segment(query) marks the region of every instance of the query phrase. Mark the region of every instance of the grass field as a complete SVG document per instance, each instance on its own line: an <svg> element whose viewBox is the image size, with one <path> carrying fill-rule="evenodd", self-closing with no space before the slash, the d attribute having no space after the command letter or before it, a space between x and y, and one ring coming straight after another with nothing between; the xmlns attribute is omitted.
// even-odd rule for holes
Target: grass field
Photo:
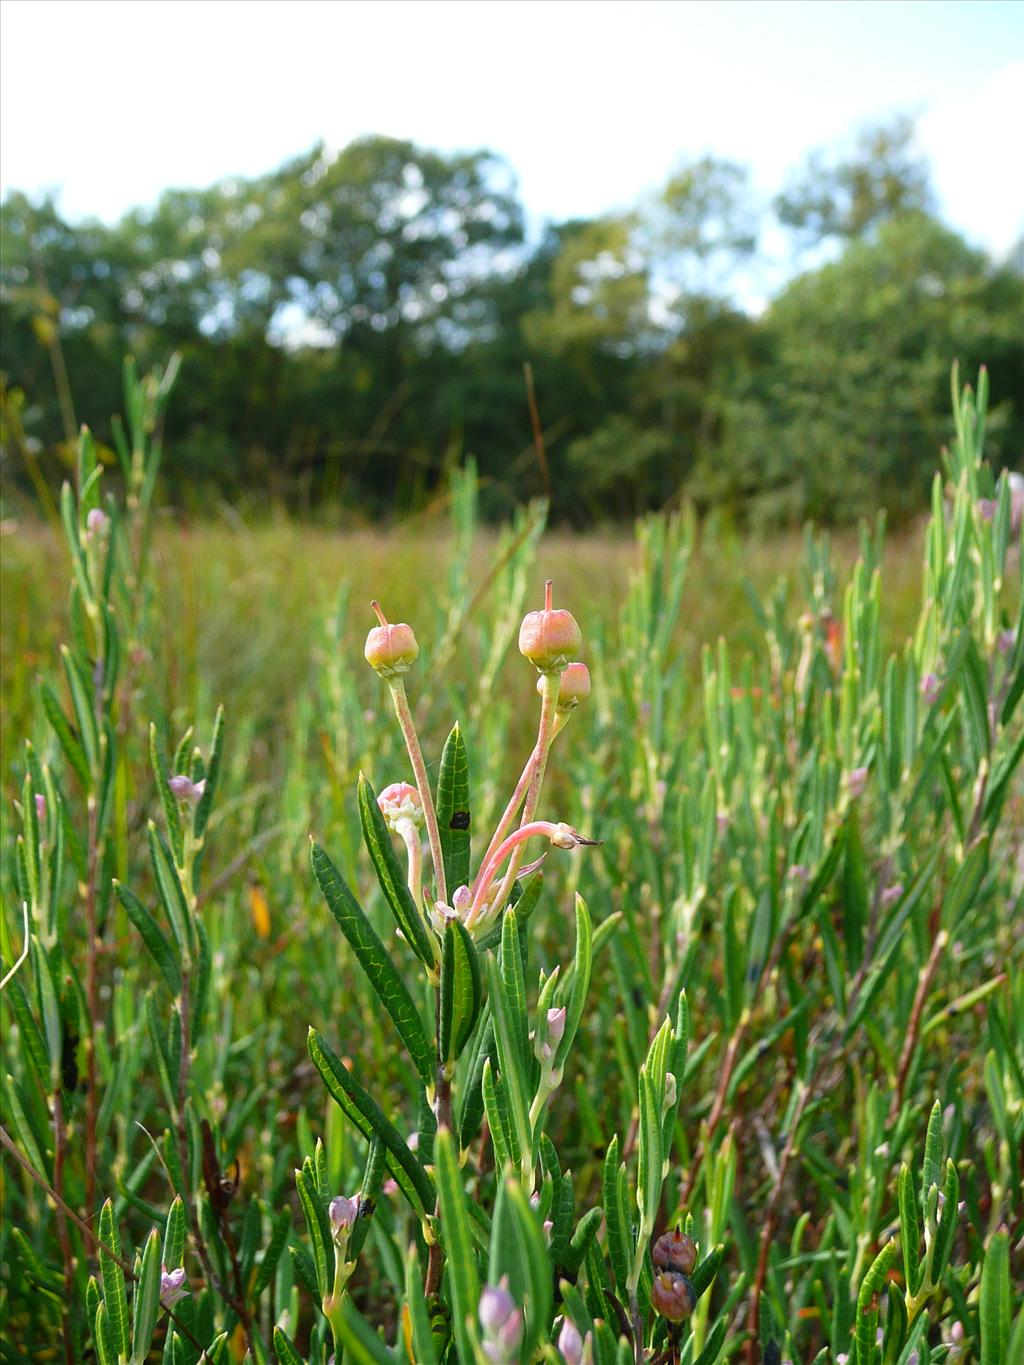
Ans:
<svg viewBox="0 0 1024 1365"><path fill-rule="evenodd" d="M536 507L501 529L477 525L473 479L457 477L446 512L380 533L277 520L247 526L231 511L197 524L156 513L147 569L144 533L88 504L68 494L66 537L35 519L5 521L2 663L5 897L0 950L9 965L21 944L18 899L31 906L33 953L5 991L5 1102L16 1137L4 1154L3 1303L20 1358L127 1359L234 1360L392 1365L777 1362L1003 1365L1024 1341L1024 1313L1011 1325L1010 1241L1019 1249L1024 1007L1017 918L1024 907L1020 591L1005 491L994 515L978 511L969 433L952 467L954 514L895 537L748 540L680 516L652 518L630 534L549 534ZM530 924L505 909L497 940L439 917L429 882L387 858L355 791L362 772L377 789L414 775L387 691L362 658L373 598L415 628L421 652L406 681L430 786L451 808L440 864L466 882L525 762L556 714L515 645L523 613L541 606L545 578L579 622L594 688L554 743L526 858L548 850ZM162 1230L164 1267L189 1289L173 1320L155 1315L159 1237L136 1267L134 1323L94 1227L102 1200L101 1243L142 1247L153 1225ZM655 1235L678 1224L700 1245L693 1278L661 1267ZM362 1190L359 1233L329 1223L333 1198ZM509 1276L515 1304L480 1295ZM354 1076L373 1098L345 1099Z"/></svg>

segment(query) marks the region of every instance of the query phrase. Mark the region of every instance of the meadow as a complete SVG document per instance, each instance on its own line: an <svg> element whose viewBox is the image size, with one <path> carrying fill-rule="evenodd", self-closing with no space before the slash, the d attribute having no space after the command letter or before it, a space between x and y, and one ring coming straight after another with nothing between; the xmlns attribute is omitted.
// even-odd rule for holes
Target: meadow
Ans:
<svg viewBox="0 0 1024 1365"><path fill-rule="evenodd" d="M482 525L471 465L427 513L382 532L270 517L249 523L226 505L195 521L160 505L158 419L168 393L128 371L121 468L102 468L86 435L58 525L13 514L4 524L3 698L4 1360L372 1362L714 1365L714 1361L998 1365L1024 1358L1022 974L1024 600L1009 484L983 463L985 393L953 385L957 436L916 525L887 540L880 524L855 535L740 537L725 521L680 512L643 519L632 534L547 531L541 502L499 527ZM542 610L545 580L582 630L583 646L517 649L524 614ZM363 660L373 600L416 632L419 654ZM419 789L406 813L374 798L398 781ZM568 695L570 653L587 661L590 685Z"/></svg>

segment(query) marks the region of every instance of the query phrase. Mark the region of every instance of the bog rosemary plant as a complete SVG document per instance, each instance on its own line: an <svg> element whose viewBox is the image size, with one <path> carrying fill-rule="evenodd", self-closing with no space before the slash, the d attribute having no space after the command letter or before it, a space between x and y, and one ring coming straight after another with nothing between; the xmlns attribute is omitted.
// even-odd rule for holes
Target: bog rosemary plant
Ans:
<svg viewBox="0 0 1024 1365"><path fill-rule="evenodd" d="M596 592L576 593L579 621L552 596L527 612L544 508L522 510L481 573L472 470L452 483L453 547L445 597L433 607L398 573L378 591L428 628L390 621L378 602L359 665L344 593L324 623L315 671L287 708L279 783L254 779L268 725L255 696L226 696L230 728L203 681L184 691L162 637L184 591L153 536L160 419L175 369L140 381L129 367L119 472L106 471L87 432L61 509L70 568L67 644L37 686L38 727L17 759L0 925L4 1022L2 1304L9 1357L192 1365L200 1360L370 1365L702 1365L813 1360L821 1365L1002 1364L1024 1358L1021 1263L1024 997L1020 961L1024 634L1021 500L983 461L988 382L953 391L955 436L933 488L916 622L901 648L891 648L882 528L867 533L844 587L824 541L808 536L800 604L785 585L750 597L758 635L741 661L725 644L705 648L696 681L685 663L693 519L659 516L638 527L636 568L615 626Z"/></svg>

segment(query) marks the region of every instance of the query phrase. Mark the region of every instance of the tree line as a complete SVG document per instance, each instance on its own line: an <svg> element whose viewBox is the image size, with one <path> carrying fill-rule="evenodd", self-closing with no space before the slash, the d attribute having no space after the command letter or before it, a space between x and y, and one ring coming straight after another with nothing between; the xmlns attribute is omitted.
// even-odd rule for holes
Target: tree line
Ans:
<svg viewBox="0 0 1024 1365"><path fill-rule="evenodd" d="M279 501L303 511L326 503L354 516L398 515L426 504L453 464L472 456L481 472L484 507L497 514L533 493L549 493L556 518L579 525L636 514L686 497L757 524L850 520L884 506L897 518L921 507L947 425L949 364L989 365L995 404L988 431L996 464L1017 462L1022 444L1024 356L1020 257L996 262L938 218L927 166L915 152L909 122L868 129L847 158L811 157L767 207L759 203L746 168L711 156L686 164L632 211L549 225L532 240L509 168L490 152L443 154L400 140L367 136L333 155L320 145L261 178L226 180L204 190L168 190L153 208L131 211L114 225L67 221L50 200L10 193L0 211L4 476L7 487L58 480L80 420L109 443L125 353L146 365L179 351L184 364L166 424L170 454L162 472L172 499L196 511L211 497ZM769 227L799 265L764 307L751 305Z"/></svg>

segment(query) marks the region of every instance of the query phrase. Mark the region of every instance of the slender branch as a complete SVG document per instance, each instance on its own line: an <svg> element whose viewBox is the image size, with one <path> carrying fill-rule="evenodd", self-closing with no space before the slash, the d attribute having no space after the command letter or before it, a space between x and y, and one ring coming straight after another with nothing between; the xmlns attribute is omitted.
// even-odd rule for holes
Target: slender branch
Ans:
<svg viewBox="0 0 1024 1365"><path fill-rule="evenodd" d="M96 1040L100 1026L98 963L100 945L98 936L97 893L99 866L98 808L95 793L88 795L88 828L87 879L85 889L85 908L87 947L86 976L86 1006L89 1022L88 1035L85 1041L86 1065L85 1160L85 1210L90 1216L94 1210L96 1175L96 1134L98 1111Z"/></svg>
<svg viewBox="0 0 1024 1365"><path fill-rule="evenodd" d="M67 1138L62 1091L59 1080L53 1091L54 1163L54 1193L57 1230L62 1255L64 1275L64 1301L61 1306L66 1365L74 1365L74 1352L71 1325L71 1309L75 1299L74 1257L67 1225L66 1205L63 1199L63 1174L67 1148Z"/></svg>
<svg viewBox="0 0 1024 1365"><path fill-rule="evenodd" d="M532 822L537 808L545 774L547 759L553 737L553 725L560 685L560 674L547 672L542 679L542 701L536 748L536 758L526 792L520 824L520 829ZM522 846L515 850L493 903L497 908L503 906L511 892L523 855Z"/></svg>
<svg viewBox="0 0 1024 1365"><path fill-rule="evenodd" d="M398 719L402 730L410 760L421 797L436 882L436 899L447 904L448 898L442 851L435 809L423 756L404 686L401 677L391 677L388 681Z"/></svg>
<svg viewBox="0 0 1024 1365"><path fill-rule="evenodd" d="M0 1125L0 1143L51 1201L58 1212L62 1212L66 1219L74 1223L86 1238L94 1254L102 1251L116 1263L132 1283L138 1280L131 1266L100 1239L90 1224L71 1208L60 1194L24 1156L5 1129ZM164 1310L177 1329L197 1351L203 1352L204 1347L170 1308L163 1304Z"/></svg>
<svg viewBox="0 0 1024 1365"><path fill-rule="evenodd" d="M949 932L943 928L937 933L925 966L921 969L898 1067L896 1081L888 1115L888 1122L890 1126L898 1119L902 1106L905 1087L917 1045L923 1011L932 982L943 952L949 941Z"/></svg>

